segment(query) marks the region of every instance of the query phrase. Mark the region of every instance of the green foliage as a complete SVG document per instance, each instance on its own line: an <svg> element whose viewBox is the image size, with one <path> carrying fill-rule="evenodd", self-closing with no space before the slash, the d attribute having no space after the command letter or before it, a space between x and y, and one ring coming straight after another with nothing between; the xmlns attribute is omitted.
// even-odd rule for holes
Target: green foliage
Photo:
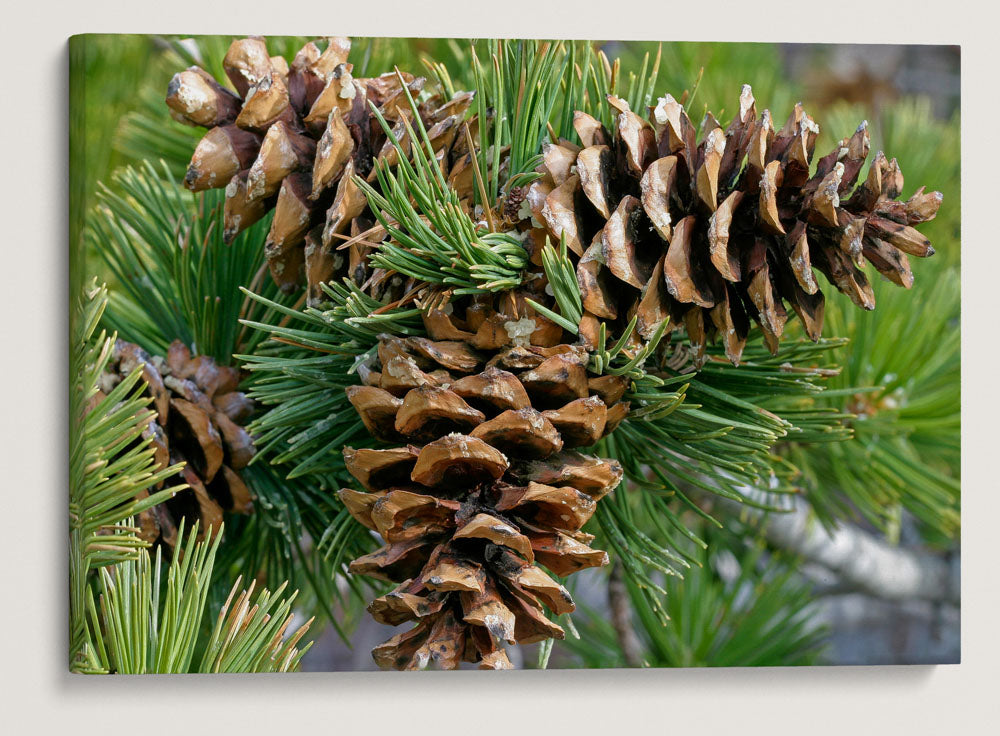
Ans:
<svg viewBox="0 0 1000 736"><path fill-rule="evenodd" d="M121 674L168 673L188 673L195 651L200 624L207 601L213 564L222 534L216 534L213 544L196 543L196 528L185 541L181 527L172 562L169 567L162 610L160 604L161 582L161 547L157 548L155 560L151 561L148 551L141 553L138 558L115 566L112 571L101 570L99 605L87 602L104 669Z"/></svg>
<svg viewBox="0 0 1000 736"><path fill-rule="evenodd" d="M78 212L84 212L92 205L96 182L123 162L122 156L115 148L113 134L120 121L136 103L135 94L146 83L149 64L155 53L150 37L138 35L103 35L75 35L70 42L72 82L70 86L72 118L70 157L75 171L88 172L88 176L77 177L73 184L81 187Z"/></svg>
<svg viewBox="0 0 1000 736"><path fill-rule="evenodd" d="M300 310L274 288L260 264L268 217L226 246L221 240L221 191L193 197L176 184L202 131L170 120L161 97L171 74L195 62L223 81L221 62L232 37L193 38L105 37L70 49L111 92L86 95L86 112L73 118L75 172L72 194L76 214L88 209L91 192L77 183L104 178L117 162L157 160L125 170L100 192L100 210L92 217L86 244L99 253L115 290L103 322L152 352L162 353L175 337L224 363L243 361L250 373L246 389L265 409L250 426L260 452L243 476L256 496L254 515L227 519L227 539L198 548L166 594L174 619L159 613L160 565L146 554L127 518L160 499L134 500L136 492L155 484L151 452L139 436L146 409L138 374L84 417L93 365L107 363L107 343L70 368L83 379L71 413L83 426L71 442L73 488L71 530L71 642L75 668L82 671L251 671L293 668L302 654L276 636L289 619L291 600L249 588L233 603L239 579L212 632L199 624L239 573L304 588L296 605L330 619L344 638L372 590L345 572L347 561L374 548L372 536L343 509L331 491L353 483L340 455L343 446L376 446L345 396L382 334L423 335L419 309L379 303L348 282L324 286L328 303ZM914 265L916 283L911 293L876 282L877 312L866 315L836 296L827 300L826 333L852 340L787 341L773 357L754 334L737 369L712 345L706 363L696 371L683 335L659 335L638 354L628 344L629 334L602 337L590 365L591 373L630 375L632 412L613 435L590 450L622 461L627 480L600 504L589 531L623 565L648 664L656 666L794 664L815 662L822 632L809 628L809 590L794 573L794 564L749 545L736 550L739 575L721 575L726 545L709 513L711 494L768 508L801 487L825 524L861 515L895 535L903 509L919 518L931 540L944 541L958 532L959 444L958 120L938 124L924 103L906 101L884 108L872 127L874 147L900 159L910 191L923 182L947 195L938 219L924 227L939 255ZM696 121L705 107L724 120L735 110L742 83L752 83L759 108L769 107L779 123L802 93L784 73L776 47L764 44L598 44L578 42L355 39L352 60L357 78L399 67L416 72L418 58L446 95L473 88L483 144L477 158L477 198L488 228L464 214L436 164L423 126L406 131L417 155L412 163L377 170L377 187L358 181L392 239L376 255L374 264L462 294L505 289L518 285L528 256L514 235L494 233L493 211L513 189L535 179L541 145L552 137L572 137L572 111L582 108L611 125L607 94L617 94L639 113L665 91L683 101ZM583 311L572 262L563 244L541 252L556 306L536 308L575 335ZM580 615L583 640L565 643L591 666L623 661L612 628L595 616ZM820 151L854 129L865 111L840 106L816 116L822 126ZM103 596L84 621L90 570L112 564L99 575ZM290 60L305 38L269 38L270 50ZM91 342L100 312L81 318ZM124 114L111 150L109 132ZM748 500L747 487L765 490Z"/></svg>
<svg viewBox="0 0 1000 736"><path fill-rule="evenodd" d="M247 291L252 300L270 308L283 319L268 323L245 321L246 325L272 339L254 354L238 355L253 376L249 394L269 410L250 424L259 449L254 461L288 466L288 478L310 476L324 488L336 488L351 481L339 452L344 446L372 440L346 397L345 387L359 383L356 368L374 353L379 334L423 335L419 309L388 309L345 279L344 285L325 285L323 289L331 301L320 307L309 307L301 311L285 307Z"/></svg>
<svg viewBox="0 0 1000 736"><path fill-rule="evenodd" d="M706 111L712 111L720 121L732 116L737 109L742 84L751 83L759 109L770 108L776 123L780 123L791 113L794 103L802 97L802 88L786 73L777 45L762 43L674 42L660 44L653 42L612 42L604 44L604 51L611 58L620 57L622 70L641 70L644 57L660 55L659 71L650 100L669 92L686 106L693 121L698 122ZM627 97L633 109L641 114L646 109L637 105L639 100Z"/></svg>
<svg viewBox="0 0 1000 736"><path fill-rule="evenodd" d="M568 255L565 235L562 235L558 252L547 240L542 250L541 256L547 281L551 288L558 312L551 310L531 299L526 299L527 303L544 316L554 321L570 333L576 335L583 315L583 304L574 266Z"/></svg>
<svg viewBox="0 0 1000 736"><path fill-rule="evenodd" d="M178 339L223 365L230 363L233 352L252 349L261 336L253 330L241 329L238 318L259 319L263 315L261 305L241 297L239 288L249 285L276 301L286 302L265 271L263 251L269 218L244 231L228 246L222 239L223 192L215 190L195 196L183 189L165 166L158 170L146 161L137 169L129 167L115 175L116 191L102 186L100 196L101 206L90 220L87 237L121 287L112 295L105 322L152 353L164 355L171 341Z"/></svg>
<svg viewBox="0 0 1000 736"><path fill-rule="evenodd" d="M296 594L282 598L286 583L281 584L273 593L264 588L254 596L255 581L237 596L230 613L230 604L242 581L238 579L220 613L200 666L200 672L207 673L286 672L297 670L301 659L311 646L311 642L301 649L297 646L311 624L311 619L296 629L289 631L294 618L292 607Z"/></svg>
<svg viewBox="0 0 1000 736"><path fill-rule="evenodd" d="M142 434L154 413L146 407L152 399L143 395L145 388L139 367L102 398L98 397L100 377L111 356L115 338L102 332L94 336L107 300L107 290L93 282L72 317L73 339L70 352L70 375L74 381L70 391L70 463L69 484L70 590L70 653L72 670L82 672L102 671L86 624L85 611L88 580L91 572L104 566L135 560L144 543L128 519L166 499L172 490L146 494L147 490L179 471L179 465L157 470L150 438Z"/></svg>
<svg viewBox="0 0 1000 736"><path fill-rule="evenodd" d="M901 509L905 508L922 523L931 540L944 541L958 532L960 488L958 473L960 454L960 332L957 325L961 288L957 271L946 268L918 301L893 285L877 285L878 317L870 320L845 309L828 310L827 323L830 328L852 336L851 352L845 355L845 372L834 381L835 393L858 418L851 422L857 439L841 446L793 448L790 457L804 470L810 504L828 525L860 515L896 537Z"/></svg>
<svg viewBox="0 0 1000 736"><path fill-rule="evenodd" d="M354 180L366 195L372 210L393 240L381 244L371 260L373 265L408 275L423 282L453 286L457 295L512 289L520 283L520 273L527 264L527 253L513 234L492 232L476 225L462 207L457 193L447 182L435 158L433 148L409 90L401 80L402 87L412 109L417 130L404 118L407 139L413 143L409 156L377 108L372 104L372 111L399 154L399 164L395 172L377 160L376 171L379 187L378 191L359 176Z"/></svg>
<svg viewBox="0 0 1000 736"><path fill-rule="evenodd" d="M343 508L334 495L311 478L283 478L280 466L276 469L262 462L241 470L241 475L255 493L254 513L248 516L234 515L227 523L227 540L220 550L218 565L229 576L254 572L267 581L287 581L289 588L301 590L298 609L311 612L332 624L343 639L349 641L349 632L367 603L362 587L345 574L347 562L374 549L374 542ZM345 592L339 583L346 579L350 588Z"/></svg>
<svg viewBox="0 0 1000 736"><path fill-rule="evenodd" d="M655 353L668 327L667 321L661 322L657 329L638 349L627 350L628 341L635 331L638 317L634 316L612 346L607 345L607 323L601 323L597 344L590 357L588 369L597 375L627 376L637 381L648 377L643 368L647 359Z"/></svg>
<svg viewBox="0 0 1000 736"><path fill-rule="evenodd" d="M476 200L485 207L494 207L502 196L507 196L517 187L526 186L541 175L533 170L541 161L541 147L565 78L571 70L564 43L530 40L491 40L488 45L485 65L473 45L471 51L476 95L475 108L478 116L480 148L478 155L478 169L483 173L486 201ZM501 159L506 151L507 165L501 170Z"/></svg>
<svg viewBox="0 0 1000 736"><path fill-rule="evenodd" d="M297 311L248 292L249 297L269 308L273 317L269 323L245 323L268 338L253 354L237 356L251 373L249 394L266 409L250 426L259 450L248 471L266 467L284 478L267 484L265 493L257 495L275 524L267 533L274 541L271 553L261 549L260 556L283 569L301 559L301 570L313 584L319 606L329 606L334 599L340 604L340 615L327 614L345 640L347 627L369 598L364 587L370 584L345 574L348 561L375 549L371 535L335 499L334 490L354 483L345 466L341 450L346 446L373 446L374 442L347 398L345 388L359 383L357 368L373 355L380 334L424 335L419 309L387 308L346 279L342 285L324 284L327 303ZM282 558L279 554L287 540L298 540L305 531L313 542L308 557ZM333 582L339 577L350 585L347 596ZM248 536L246 545L254 544Z"/></svg>
<svg viewBox="0 0 1000 736"><path fill-rule="evenodd" d="M253 597L254 583L236 597L242 581L238 578L221 610L207 642L199 641L202 619L206 611L213 568L223 532L221 528L211 541L197 542L197 524L186 538L182 524L165 583L161 583L161 547L157 548L154 560L144 549L138 556L101 571L99 604L95 605L92 595L88 598L88 610L101 665L105 671L123 674L210 672L282 672L294 670L309 645L300 650L296 647L311 622L289 632L292 621L291 605L296 596L281 598L285 583L272 594L265 589ZM195 666L195 656L201 650L200 663Z"/></svg>
<svg viewBox="0 0 1000 736"><path fill-rule="evenodd" d="M633 582L628 584L638 636L642 644L642 666L675 667L793 666L819 664L826 634L825 629L812 623L818 603L810 586L797 573L796 560L777 554L767 554L761 545L730 549L713 535L711 549L698 555L698 562L682 579L667 576L664 583L665 593L660 603L671 619L665 623L645 597L638 594ZM568 638L560 645L577 655L586 667L626 666L616 631L610 622L593 610L585 609L574 615L581 635L579 639Z"/></svg>
<svg viewBox="0 0 1000 736"><path fill-rule="evenodd" d="M640 65L637 53L625 61L624 67L626 71L622 72L622 60L616 56L612 62L604 50L598 50L591 44L586 44L583 53L590 55L580 72L582 98L578 99L577 109L584 111L601 121L607 129L612 130L616 127L612 107L605 102L609 96L616 96L626 101L631 109L641 115L653 101L662 55L662 45L657 45L655 60L650 64L650 51L644 52Z"/></svg>
<svg viewBox="0 0 1000 736"><path fill-rule="evenodd" d="M597 513L603 540L621 561L629 581L653 611L666 619L660 600L668 591L656 582L650 571L681 577L705 543L682 517L684 510L714 525L720 524L699 507L696 494L705 492L754 506L778 508L767 501L795 491L796 469L773 452L779 442L793 436L803 443L846 441L851 435L843 425L844 413L818 403L825 381L837 371L819 365L840 341L786 343L775 357L768 352L759 335L749 341L739 368L727 361L720 346L709 346L707 364L694 373L676 360L687 352L684 335L674 335L660 356L661 364L646 367L646 374L636 378L624 399L631 402L632 410L615 432L594 448L598 454L620 460L626 476L622 489L603 500ZM745 496L746 487L764 489L764 503Z"/></svg>

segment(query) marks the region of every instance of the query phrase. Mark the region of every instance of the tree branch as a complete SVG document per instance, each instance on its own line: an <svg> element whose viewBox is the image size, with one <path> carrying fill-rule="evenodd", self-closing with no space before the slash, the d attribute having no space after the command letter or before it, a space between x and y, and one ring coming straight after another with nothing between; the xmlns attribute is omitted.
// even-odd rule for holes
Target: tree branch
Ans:
<svg viewBox="0 0 1000 736"><path fill-rule="evenodd" d="M776 547L793 552L828 569L854 590L888 600L918 599L960 604L960 580L948 562L933 554L892 546L855 526L845 525L831 531L827 530L811 516L807 502L795 497L788 513L768 513L726 500L720 501L727 511L761 520L768 542Z"/></svg>
<svg viewBox="0 0 1000 736"><path fill-rule="evenodd" d="M642 645L632 625L632 613L624 580L623 569L620 563L616 561L612 567L608 582L608 601L612 624L617 635L618 642L628 667L641 667L643 663L642 652Z"/></svg>

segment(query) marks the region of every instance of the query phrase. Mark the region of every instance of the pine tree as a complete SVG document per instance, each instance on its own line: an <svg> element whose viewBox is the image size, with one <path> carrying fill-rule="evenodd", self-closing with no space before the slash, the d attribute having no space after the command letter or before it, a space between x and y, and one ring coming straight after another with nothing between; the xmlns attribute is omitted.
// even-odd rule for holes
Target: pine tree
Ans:
<svg viewBox="0 0 1000 736"><path fill-rule="evenodd" d="M874 124L837 141L832 155L812 162L818 129L800 106L779 132L745 86L728 126L709 113L696 133L691 93L655 97L664 70L662 47L638 60L612 61L588 43L492 41L438 46L439 60L422 58L427 78L392 67L406 48L385 40L205 39L197 47L173 44L164 58L187 68L165 86L168 107L188 123L208 129L199 143L152 99L129 117L120 141L130 156L165 159L123 170L104 190L89 222L87 246L102 256L114 284L104 323L149 358L123 362L121 348L102 357L98 377L114 356L113 405L130 395L131 445L106 450L141 462L142 474L118 486L120 512L102 523L127 550L114 563L85 563L71 584L82 615L74 618L74 658L87 671L190 671L252 671L294 668L304 652L287 629L292 600L280 599L284 581L305 589L298 608L331 624L347 639L364 606L380 622L410 627L372 653L380 667L510 666L511 644L538 642L542 667L557 650L593 666L805 663L815 661L823 632L810 626L810 595L786 558L761 546L762 529L734 519L732 505L781 512L803 488L823 522L832 527L856 510L892 531L905 507L941 542L957 531L957 481L948 480L948 455L921 462L924 413L895 410L888 372L860 374L847 336L874 355L873 333L820 291L809 262L859 305L905 315L911 302L865 280L862 257L902 286L921 288L901 253L933 253L914 226L934 217L942 197L919 191L903 202L899 165L880 155L864 170ZM133 636L156 611L164 539L150 556L141 533L127 524L170 509L177 527L213 525L211 541L175 540L195 561L166 598L190 596L197 614L165 632L170 647L144 649ZM170 453L154 459L155 431L140 406L159 398L197 407L210 418L196 444L169 430L186 468L168 468ZM576 570L608 563L611 626L573 605ZM209 367L230 377L222 397L239 394L250 450L241 461L213 398ZM918 377L937 392L927 411L948 412L951 347ZM862 450L868 415L878 415L899 441ZM255 598L254 618L242 619L256 582L229 609L238 575L278 589ZM864 452L876 452L885 484L870 489L856 479ZM198 512L164 504L165 486L199 499ZM206 510L212 494L250 512L240 517ZM258 632L236 647L219 627ZM171 381L161 392L152 369L170 364ZM200 612L210 605L223 610L213 632ZM765 591L732 607L747 585ZM948 342L946 320L926 340ZM954 309L944 288L935 315ZM936 241L942 251L952 234L941 228ZM737 560L735 577L722 575L727 560ZM289 218L293 198L307 216Z"/></svg>

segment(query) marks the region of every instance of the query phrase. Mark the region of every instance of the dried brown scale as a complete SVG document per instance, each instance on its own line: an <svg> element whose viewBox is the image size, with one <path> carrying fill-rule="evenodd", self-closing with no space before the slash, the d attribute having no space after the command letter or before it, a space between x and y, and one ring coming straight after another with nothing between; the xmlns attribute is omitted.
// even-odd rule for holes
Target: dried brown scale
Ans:
<svg viewBox="0 0 1000 736"><path fill-rule="evenodd" d="M824 297L812 271L817 270L862 308L874 309L874 294L862 267L867 260L888 280L908 288L914 280L907 257L933 255L929 241L913 227L934 217L943 197L920 189L906 201L897 201L904 183L897 163L878 152L864 173L870 146L866 123L817 162L810 176L818 127L798 104L784 126L776 131L769 110L758 115L751 89L744 85L735 118L725 128L709 113L698 132L681 104L668 95L659 99L648 120L633 112L624 101L609 95L616 123L610 132L588 114L577 112L573 123L583 147L564 142L545 146L540 173L524 199L531 210L532 225L553 238L565 237L569 249L578 256L577 274L585 310L579 329L585 343L593 343L601 320L608 321L615 332L636 315L639 335L648 339L664 320L672 329L684 325L702 357L706 340L717 336L733 363L739 362L751 322L759 324L770 348L776 350L791 308L815 341L822 330Z"/></svg>
<svg viewBox="0 0 1000 736"><path fill-rule="evenodd" d="M405 139L403 120L413 116L399 77L415 98L424 88L427 80L404 72L355 79L349 57L351 42L345 37L331 37L323 50L311 41L298 52L291 64L269 55L265 38L251 37L233 41L222 64L234 93L197 66L177 73L168 86L166 101L172 115L183 122L209 129L194 151L184 182L193 192L225 187L224 236L227 242L274 210L264 252L273 281L287 293L305 284L310 305L323 300L322 283L349 276L359 285L368 284L376 297L393 296L399 288L392 276L376 273L366 263L371 244L383 241L386 232L373 233L366 242L341 253L342 238L367 231L375 220L364 196L351 179L356 175L374 183L376 159L395 166L399 156L369 107L374 104L400 137ZM460 186L471 185L471 158L458 131L474 95L462 91L449 100L432 93L419 104L419 114L446 174Z"/></svg>
<svg viewBox="0 0 1000 736"><path fill-rule="evenodd" d="M238 472L248 464L255 453L254 441L242 426L254 409L253 402L238 389L239 375L236 369L218 365L208 356L193 356L179 340L171 344L166 357L152 356L134 344L117 340L110 362L100 380L100 390L104 395L139 366L156 414L142 433L150 439L156 465L161 468L180 462L186 463L180 474L164 482L169 486L184 484L190 487L177 492L171 499L140 514L141 537L150 543L159 542L172 547L176 541L178 524L187 517L188 527L197 520L201 537L211 528L219 530L224 512L249 513L253 511L253 496Z"/></svg>
<svg viewBox="0 0 1000 736"><path fill-rule="evenodd" d="M608 562L606 553L588 546L594 537L580 530L595 511L597 501L617 486L623 474L619 463L582 454L574 449L591 445L607 433L611 414L626 411L627 378L586 376L583 350L568 344L547 345L546 327L517 293L491 298L467 298L427 312L425 320L431 338L382 337L376 363L366 367L367 385L349 388L347 395L371 433L390 443L390 449L345 449L346 466L364 490L343 489L339 496L353 516L380 534L386 546L351 563L351 571L396 582L397 587L368 606L372 616L384 624L414 626L372 650L376 662L384 668L419 669L433 662L442 669L454 669L464 660L488 668L510 668L503 645L529 643L565 634L543 611L546 607L556 615L574 610L570 594L542 568L560 576ZM498 346L488 351L474 346L475 336L490 322L499 323Z"/></svg>

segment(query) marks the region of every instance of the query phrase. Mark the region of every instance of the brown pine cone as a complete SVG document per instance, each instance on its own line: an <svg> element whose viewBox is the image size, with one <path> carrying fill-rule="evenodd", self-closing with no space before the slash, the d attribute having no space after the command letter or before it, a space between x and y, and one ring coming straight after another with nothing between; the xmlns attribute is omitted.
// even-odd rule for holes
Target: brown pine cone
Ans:
<svg viewBox="0 0 1000 736"><path fill-rule="evenodd" d="M738 114L725 130L709 112L701 126L701 142L682 105L668 95L659 100L648 121L629 109L626 102L609 95L618 122L612 135L592 116L577 111L573 124L584 147L562 140L544 148L543 178L533 183L527 198L534 220L554 237L564 236L579 260L577 270L586 313L581 333L598 319L627 321L637 315L640 334L647 339L665 318L686 326L692 342L703 351L707 336L718 334L731 361L739 362L751 320L759 324L772 351L776 350L787 319L786 301L797 314L810 338L820 337L825 300L813 273L814 266L860 307L874 309L874 293L861 267L866 259L885 277L908 289L913 279L907 257L933 255L929 241L911 226L934 218L943 196L920 189L906 202L897 201L904 183L897 162L877 153L864 180L855 187L870 148L866 122L810 170L818 127L798 104L783 128L775 132L768 110L759 116L748 84L741 94Z"/></svg>
<svg viewBox="0 0 1000 736"><path fill-rule="evenodd" d="M584 351L568 344L539 345L552 330L530 317L515 318L501 305L494 310L479 300L464 309L464 320L440 310L430 310L425 320L432 339L383 337L378 349L378 365L362 370L365 385L348 388L348 396L371 434L396 448L344 450L347 468L367 492L343 489L339 496L354 516L383 537L385 547L352 563L350 571L400 583L392 592L375 600L368 609L379 622L396 625L415 620L417 625L375 648L372 655L382 668L420 669L434 659L442 669L455 669L462 661L479 663L482 668L508 668L510 664L501 643L529 643L565 635L543 612L543 604L557 615L575 608L569 593L538 566L560 576L607 563L607 553L588 547L594 537L581 531L600 498L618 486L623 472L618 462L581 454L573 449L594 444L624 418L629 405L622 401L629 379L587 376Z"/></svg>
<svg viewBox="0 0 1000 736"><path fill-rule="evenodd" d="M181 473L163 482L168 486L189 485L164 503L143 512L140 516L141 537L151 543L159 541L173 548L181 518L187 518L187 529L199 520L199 539L211 528L219 530L224 512L249 513L253 510L252 494L238 474L256 454L252 438L241 425L253 411L253 402L238 390L239 375L236 369L218 365L208 356L194 356L179 340L171 343L166 358L151 356L135 344L117 340L111 360L100 381L100 392L105 395L126 376L140 366L155 414L142 435L151 439L159 468L181 462L186 463Z"/></svg>
<svg viewBox="0 0 1000 736"><path fill-rule="evenodd" d="M405 73L389 73L373 78L353 78L353 65L347 61L351 46L349 38L332 37L323 51L311 41L298 52L290 67L283 58L269 56L264 38L252 37L233 41L223 63L235 94L196 66L174 75L165 99L175 117L185 123L210 128L196 148L184 181L191 191L225 187L224 236L227 242L274 209L265 251L273 280L287 292L306 282L311 304L322 299L319 283L347 275L362 284L370 274L365 256L386 234L372 230L375 220L352 176L357 175L374 181L373 161L397 162L398 154L369 107L375 104L404 146L409 146L403 120L413 117L400 78L415 98L427 80ZM420 104L419 113L441 162L471 194L471 173L464 139L456 134L473 95L461 92L449 101L435 94ZM343 252L337 251L348 239L366 233Z"/></svg>

